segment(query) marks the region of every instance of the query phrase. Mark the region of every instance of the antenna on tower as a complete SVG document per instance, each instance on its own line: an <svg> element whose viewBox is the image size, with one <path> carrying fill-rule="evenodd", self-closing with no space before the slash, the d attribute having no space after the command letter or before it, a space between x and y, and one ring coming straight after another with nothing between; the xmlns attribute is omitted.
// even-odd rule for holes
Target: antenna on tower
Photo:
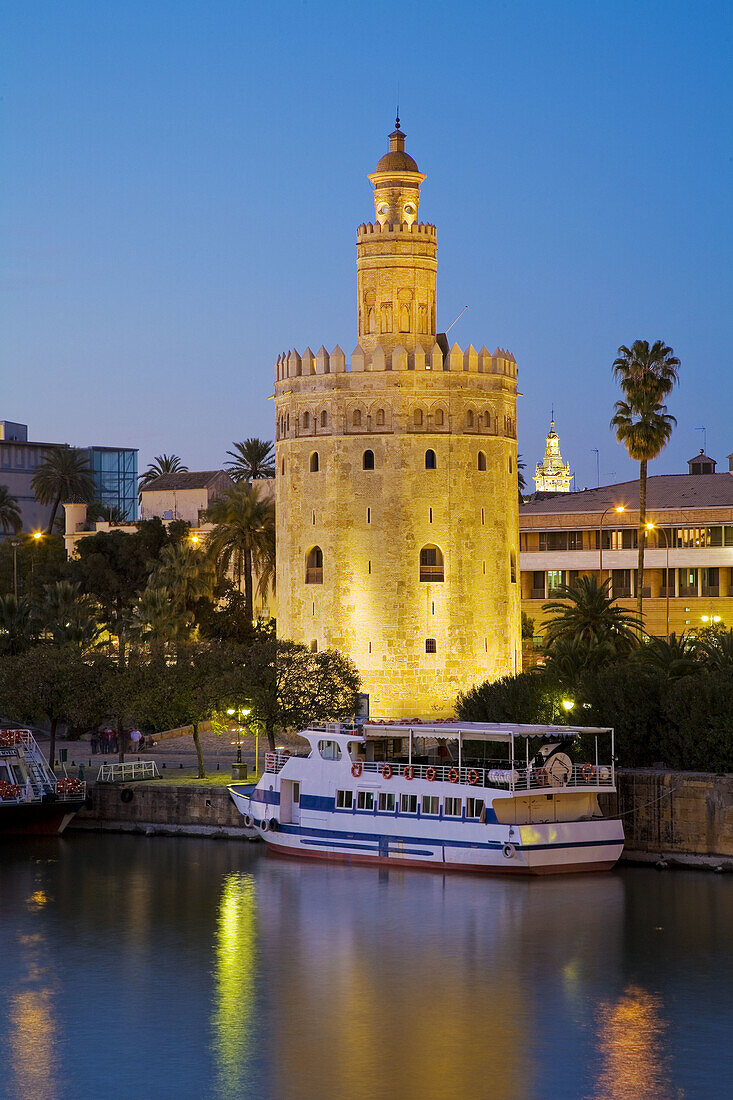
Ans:
<svg viewBox="0 0 733 1100"><path fill-rule="evenodd" d="M399 104L399 80L397 83L397 93L396 100L397 98L396 115L396 129L398 130L400 129Z"/></svg>
<svg viewBox="0 0 733 1100"><path fill-rule="evenodd" d="M707 452L706 437L706 427L702 426L703 427L698 427L693 430L697 431L701 431L703 434L703 452L705 453Z"/></svg>
<svg viewBox="0 0 733 1100"><path fill-rule="evenodd" d="M462 316L469 307L466 305L451 324L445 331L445 336Z"/></svg>
<svg viewBox="0 0 733 1100"><path fill-rule="evenodd" d="M590 452L595 453L596 457L597 477L597 487L601 486L600 485L600 480L599 457L599 448L592 448Z"/></svg>

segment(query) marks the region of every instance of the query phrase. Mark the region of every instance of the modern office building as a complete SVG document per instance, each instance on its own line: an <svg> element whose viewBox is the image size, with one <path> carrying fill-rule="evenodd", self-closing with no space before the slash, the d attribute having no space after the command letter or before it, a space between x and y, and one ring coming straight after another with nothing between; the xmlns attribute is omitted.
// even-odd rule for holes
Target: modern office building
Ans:
<svg viewBox="0 0 733 1100"><path fill-rule="evenodd" d="M647 532L644 574L644 615L647 632L657 636L698 630L714 620L733 628L733 456L729 456L730 472L715 473L715 461L701 453L689 461L689 474L649 476L647 484L647 521L655 526ZM582 576L595 575L611 581L611 592L632 610L636 607L636 574L638 551L638 520L639 482L630 481L575 493L562 493L521 504L519 517L522 608L535 622L535 635L542 635L542 602L553 597L558 587Z"/></svg>
<svg viewBox="0 0 733 1100"><path fill-rule="evenodd" d="M67 444L33 441L28 440L28 425L7 421L0 421L0 481L19 502L23 521L23 530L43 529L48 523L51 508L39 504L34 497L31 484L35 471L44 461L49 451ZM134 520L137 516L138 451L132 448L118 448L97 445L79 448L87 455L97 491L97 498L104 506L117 507L126 519Z"/></svg>

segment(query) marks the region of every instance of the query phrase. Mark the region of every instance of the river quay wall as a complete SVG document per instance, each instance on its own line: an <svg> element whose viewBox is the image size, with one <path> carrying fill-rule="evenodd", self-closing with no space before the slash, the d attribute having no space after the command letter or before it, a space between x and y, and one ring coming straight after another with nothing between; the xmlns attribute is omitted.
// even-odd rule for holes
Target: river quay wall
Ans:
<svg viewBox="0 0 733 1100"><path fill-rule="evenodd" d="M684 865L718 867L733 871L733 775L721 776L653 770L620 770L617 776L618 794L600 796L603 813L622 816L626 838L623 860L634 862L665 862ZM244 828L243 821L224 786L162 784L153 780L125 785L98 783L89 787L88 806L82 809L70 824L69 829L141 833L149 835L193 835L254 840L255 832Z"/></svg>
<svg viewBox="0 0 733 1100"><path fill-rule="evenodd" d="M709 774L640 769L636 770L620 770L617 774L617 794L600 796L601 808L606 815L622 815L626 840L622 859L631 862L660 862L691 866L705 866L733 871L733 775L720 776Z"/></svg>
<svg viewBox="0 0 733 1100"><path fill-rule="evenodd" d="M237 810L225 786L185 785L168 785L151 780L127 785L99 783L89 786L87 804L70 823L69 830L83 830L140 833L148 835L191 835L250 840L256 838L256 832L244 828L242 816Z"/></svg>

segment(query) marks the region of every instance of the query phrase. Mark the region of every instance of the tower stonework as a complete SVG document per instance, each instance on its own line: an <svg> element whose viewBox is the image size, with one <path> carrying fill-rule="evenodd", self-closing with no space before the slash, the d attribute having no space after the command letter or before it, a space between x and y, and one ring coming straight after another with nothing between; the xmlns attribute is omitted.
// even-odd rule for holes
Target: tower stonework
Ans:
<svg viewBox="0 0 733 1100"><path fill-rule="evenodd" d="M398 126L390 136L390 148L372 174L376 220L357 229L358 314L359 340L348 365L342 348L286 352L277 358L275 381L278 635L322 649L330 646L350 656L358 667L373 717L451 717L458 693L484 680L520 671L520 618L515 359L508 351L452 347L436 330L436 229L418 220L422 173L404 149L405 136Z"/></svg>

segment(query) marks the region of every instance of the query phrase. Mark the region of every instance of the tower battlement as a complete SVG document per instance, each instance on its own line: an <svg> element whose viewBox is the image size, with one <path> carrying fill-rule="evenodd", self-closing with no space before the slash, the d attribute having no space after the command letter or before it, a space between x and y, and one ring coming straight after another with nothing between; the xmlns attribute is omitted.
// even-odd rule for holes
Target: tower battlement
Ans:
<svg viewBox="0 0 733 1100"><path fill-rule="evenodd" d="M392 235L403 236L422 236L435 239L437 235L437 230L434 224L423 222L398 222L392 223L385 221L384 223L376 222L362 223L357 230L357 244L366 239L371 239L375 235L385 237Z"/></svg>
<svg viewBox="0 0 733 1100"><path fill-rule="evenodd" d="M445 353L438 342L423 344L419 344L409 349L400 344L394 347L379 344L368 350L358 343L348 363L339 344L329 353L323 345L315 355L308 346L301 355L295 348L278 356L275 367L275 383L289 379L345 373L405 371L428 372L459 372L516 379L517 375L516 359L511 352L497 347L492 354L484 344L478 352L469 344L464 350L455 342Z"/></svg>

